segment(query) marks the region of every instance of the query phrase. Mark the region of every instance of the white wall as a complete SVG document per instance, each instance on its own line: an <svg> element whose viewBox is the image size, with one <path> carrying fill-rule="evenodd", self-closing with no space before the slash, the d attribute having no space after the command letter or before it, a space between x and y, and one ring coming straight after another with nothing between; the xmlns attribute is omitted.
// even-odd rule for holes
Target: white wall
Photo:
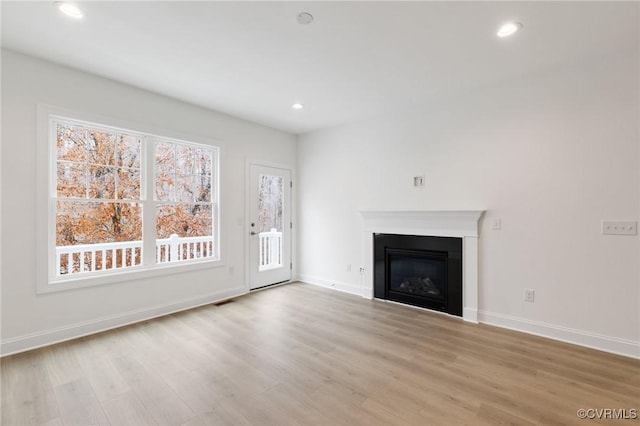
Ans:
<svg viewBox="0 0 640 426"><path fill-rule="evenodd" d="M108 80L9 51L3 50L2 55L2 230L2 324L1 333L3 354L178 309L245 292L244 267L244 224L245 162L247 158L294 165L296 161L296 140L294 136L219 113L204 109ZM221 148L221 226L223 267L155 278L46 294L36 294L36 262L34 256L36 241L36 144L43 141L36 141L36 106L42 103L126 121L179 134L188 134L219 141Z"/></svg>
<svg viewBox="0 0 640 426"><path fill-rule="evenodd" d="M512 81L396 115L300 136L298 152L300 230L298 267L303 280L358 293L360 289L359 267L367 253L363 253L362 224L358 209L487 209L481 225L479 303L481 321L510 327L640 357L639 237L600 235L600 220L639 220L639 118L638 51L623 55ZM419 190L412 188L412 175L426 174L426 189ZM536 289L536 303L523 302L525 288ZM502 218L502 231L491 230L490 224L494 218Z"/></svg>

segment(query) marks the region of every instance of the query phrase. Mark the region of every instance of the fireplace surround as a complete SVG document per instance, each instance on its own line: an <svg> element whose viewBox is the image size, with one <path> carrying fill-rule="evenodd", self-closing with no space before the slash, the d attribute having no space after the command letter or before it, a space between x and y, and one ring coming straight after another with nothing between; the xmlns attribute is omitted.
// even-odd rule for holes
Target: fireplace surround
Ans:
<svg viewBox="0 0 640 426"><path fill-rule="evenodd" d="M371 299L375 298L374 287L374 234L387 234L462 238L462 316L465 321L477 323L478 312L478 223L485 211L479 210L360 210L363 221L363 265L362 296Z"/></svg>

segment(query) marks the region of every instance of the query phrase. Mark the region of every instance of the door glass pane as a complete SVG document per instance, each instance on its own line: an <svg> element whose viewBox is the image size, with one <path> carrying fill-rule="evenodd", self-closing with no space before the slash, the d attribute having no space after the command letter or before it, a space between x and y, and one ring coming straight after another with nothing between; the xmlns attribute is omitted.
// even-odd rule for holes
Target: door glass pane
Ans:
<svg viewBox="0 0 640 426"><path fill-rule="evenodd" d="M283 176L263 175L259 176L258 228L258 232L268 232L273 229L282 233L283 191Z"/></svg>
<svg viewBox="0 0 640 426"><path fill-rule="evenodd" d="M259 271L282 267L283 263L283 246L282 242L283 232L283 215L284 193L283 187L284 181L282 176L260 174L258 180L258 224L257 224L259 236Z"/></svg>

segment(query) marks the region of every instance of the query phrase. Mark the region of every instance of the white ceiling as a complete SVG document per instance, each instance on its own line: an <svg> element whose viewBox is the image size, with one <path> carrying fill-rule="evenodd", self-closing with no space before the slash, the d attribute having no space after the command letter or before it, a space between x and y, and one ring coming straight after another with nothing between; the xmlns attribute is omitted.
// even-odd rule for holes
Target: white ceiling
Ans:
<svg viewBox="0 0 640 426"><path fill-rule="evenodd" d="M63 16L50 2L2 2L2 46L293 133L307 132L410 108L507 79L587 60L606 60L607 56L638 48L638 3L600 2L204 2L78 2L86 16L78 21ZM498 39L494 33L505 20L521 21L525 27L512 38ZM303 10L312 13L315 19L311 26L298 25L296 15ZM289 107L296 101L306 106L298 112Z"/></svg>

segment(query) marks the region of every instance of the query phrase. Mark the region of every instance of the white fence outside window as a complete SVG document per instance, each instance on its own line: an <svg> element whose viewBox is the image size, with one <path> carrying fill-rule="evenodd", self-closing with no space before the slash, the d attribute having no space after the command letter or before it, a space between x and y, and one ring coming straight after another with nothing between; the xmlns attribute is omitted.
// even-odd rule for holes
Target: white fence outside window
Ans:
<svg viewBox="0 0 640 426"><path fill-rule="evenodd" d="M142 261L142 241L123 242L64 246L56 247L56 276L105 270L122 269L140 265ZM172 234L169 238L156 240L156 260L157 264L193 259L200 259L215 256L213 236L180 238L177 234ZM283 234L274 229L268 232L259 233L259 270L262 271L282 267L283 249L282 238Z"/></svg>
<svg viewBox="0 0 640 426"><path fill-rule="evenodd" d="M56 276L105 270L122 269L141 265L142 259L142 241L132 241L130 242L120 242L65 246L56 247ZM169 238L156 240L156 263L165 263L193 259L200 259L215 256L213 236L180 238L177 234L172 234Z"/></svg>

